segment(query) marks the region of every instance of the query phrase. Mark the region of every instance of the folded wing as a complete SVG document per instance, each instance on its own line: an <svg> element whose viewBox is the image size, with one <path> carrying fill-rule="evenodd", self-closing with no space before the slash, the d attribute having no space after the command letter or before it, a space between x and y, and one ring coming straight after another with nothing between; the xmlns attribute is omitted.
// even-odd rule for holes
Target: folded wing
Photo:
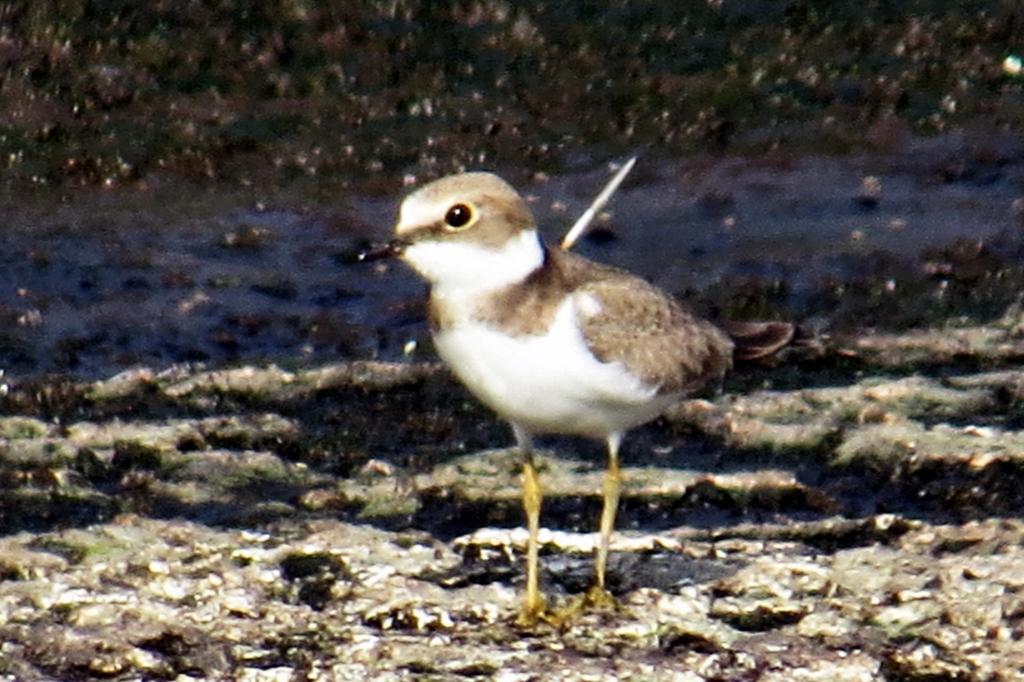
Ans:
<svg viewBox="0 0 1024 682"><path fill-rule="evenodd" d="M709 381L718 379L728 371L732 364L733 345L728 336L708 322L697 317L661 291L641 279L619 272L604 271L605 277L580 284L576 290L577 306L581 328L586 344L598 359L604 362L619 362L649 385L656 386L661 393L684 393L698 388Z"/></svg>

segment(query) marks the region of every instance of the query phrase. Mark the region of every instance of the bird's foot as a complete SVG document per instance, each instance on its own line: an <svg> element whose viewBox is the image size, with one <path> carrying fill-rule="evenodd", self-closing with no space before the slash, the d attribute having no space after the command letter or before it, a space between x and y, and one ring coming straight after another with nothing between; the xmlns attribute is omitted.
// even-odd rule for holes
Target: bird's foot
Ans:
<svg viewBox="0 0 1024 682"><path fill-rule="evenodd" d="M618 609L618 604L615 598L606 590L602 587L594 585L585 593L572 599L568 604L549 615L549 622L561 628L565 627L588 613L603 612L611 612Z"/></svg>
<svg viewBox="0 0 1024 682"><path fill-rule="evenodd" d="M532 610L524 607L519 613L515 621L515 626L524 629L532 629L541 626L562 630L576 620L584 611L582 599L578 598L558 608L550 609Z"/></svg>
<svg viewBox="0 0 1024 682"><path fill-rule="evenodd" d="M583 598L583 606L588 610L594 610L615 609L618 605L616 600L612 594L603 587L598 585L593 585L586 593Z"/></svg>
<svg viewBox="0 0 1024 682"><path fill-rule="evenodd" d="M522 628L531 628L536 626L541 623L546 623L550 624L550 615L547 609L545 600L540 594L535 595L528 595L527 598L515 620L515 625Z"/></svg>
<svg viewBox="0 0 1024 682"><path fill-rule="evenodd" d="M522 628L532 628L542 624L558 629L564 629L587 613L613 611L618 609L618 603L612 594L603 588L595 585L590 588L585 594L575 597L553 609L548 610L543 600L535 604L524 604L515 621L516 626Z"/></svg>

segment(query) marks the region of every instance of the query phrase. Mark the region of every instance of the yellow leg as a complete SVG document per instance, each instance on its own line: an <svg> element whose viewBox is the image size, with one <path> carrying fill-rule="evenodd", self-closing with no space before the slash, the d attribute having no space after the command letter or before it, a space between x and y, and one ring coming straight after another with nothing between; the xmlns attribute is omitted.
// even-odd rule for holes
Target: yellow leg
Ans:
<svg viewBox="0 0 1024 682"><path fill-rule="evenodd" d="M539 540L540 516L543 495L538 473L533 460L532 444L528 433L514 426L515 433L524 458L523 471L523 504L528 528L526 594L522 610L517 621L521 625L533 625L545 616L545 602L539 588Z"/></svg>
<svg viewBox="0 0 1024 682"><path fill-rule="evenodd" d="M600 538L596 556L595 567L596 584L588 596L589 601L601 603L610 603L611 599L605 588L607 561L611 536L614 529L622 478L618 458L618 451L621 440L621 434L616 433L609 436L608 441L609 461L603 485L603 507L600 524Z"/></svg>
<svg viewBox="0 0 1024 682"><path fill-rule="evenodd" d="M539 524L542 495L538 474L532 460L527 460L524 464L524 484L523 501L527 520L528 530L526 595L522 613L520 618L520 622L535 622L543 614L545 605L539 589Z"/></svg>

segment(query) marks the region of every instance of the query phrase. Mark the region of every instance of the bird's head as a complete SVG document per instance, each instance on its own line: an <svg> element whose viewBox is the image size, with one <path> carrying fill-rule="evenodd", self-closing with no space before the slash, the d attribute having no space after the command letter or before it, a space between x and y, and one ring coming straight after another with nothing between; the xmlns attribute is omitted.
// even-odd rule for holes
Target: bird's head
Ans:
<svg viewBox="0 0 1024 682"><path fill-rule="evenodd" d="M522 280L543 263L544 254L532 214L523 198L504 180L490 173L474 172L449 176L430 183L413 192L402 203L391 249L435 287L447 287L481 289L495 288Z"/></svg>

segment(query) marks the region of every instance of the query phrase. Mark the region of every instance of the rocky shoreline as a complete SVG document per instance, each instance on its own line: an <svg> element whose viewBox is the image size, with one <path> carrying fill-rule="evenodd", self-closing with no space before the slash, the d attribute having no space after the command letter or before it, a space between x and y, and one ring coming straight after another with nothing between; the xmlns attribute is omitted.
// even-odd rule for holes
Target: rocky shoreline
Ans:
<svg viewBox="0 0 1024 682"><path fill-rule="evenodd" d="M1005 365L1024 354L1024 339L1008 319L995 326L860 337L848 346L834 341L788 362L809 372L832 357L858 355L860 377L819 387L730 392L686 402L627 445L622 520L609 571L619 608L585 614L562 629L517 630L512 624L522 579L517 460L512 449L484 449L509 440L495 420L480 411L439 366L430 364L350 363L292 372L275 368L135 370L98 382L67 386L45 406L55 417L8 416L0 419L3 449L0 561L0 670L10 679L84 678L239 679L526 679L553 674L564 679L1012 680L1024 673L1020 491L1024 445L1018 429L1023 372ZM543 454L547 495L542 554L545 588L565 600L588 585L602 465L599 451L559 438ZM898 375L927 357L938 362L947 346L960 359L994 367L944 376ZM5 401L26 411L43 397L40 388L10 385ZM356 439L356 408L374 428ZM783 366L762 371L786 383Z"/></svg>

